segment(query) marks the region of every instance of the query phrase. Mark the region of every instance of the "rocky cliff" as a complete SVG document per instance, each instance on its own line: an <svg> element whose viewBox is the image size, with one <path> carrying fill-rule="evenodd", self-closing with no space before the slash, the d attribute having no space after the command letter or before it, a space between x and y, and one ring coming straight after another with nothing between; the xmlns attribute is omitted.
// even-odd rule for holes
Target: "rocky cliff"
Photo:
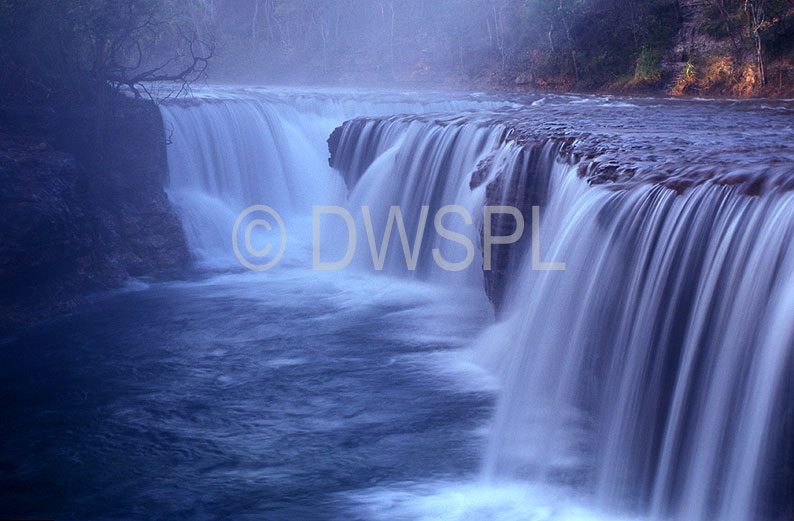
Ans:
<svg viewBox="0 0 794 521"><path fill-rule="evenodd" d="M720 4L703 0L678 0L681 26L672 42L671 49L661 63L662 77L666 80L661 86L661 92L676 95L700 95L742 97L764 96L775 97L790 97L794 84L794 72L790 57L791 12L774 14L770 12L764 26L764 52L767 68L766 85L759 79L757 57L741 10L730 11L725 5L720 13ZM732 15L730 29L725 25L724 18Z"/></svg>
<svg viewBox="0 0 794 521"><path fill-rule="evenodd" d="M0 329L5 331L75 309L91 293L121 287L129 277L163 278L177 275L188 263L188 254L180 222L173 212L163 188L167 173L166 138L159 112L153 103L114 97L101 104L46 106L13 105L3 107L0 129L0 223L4 237L0 244Z"/></svg>

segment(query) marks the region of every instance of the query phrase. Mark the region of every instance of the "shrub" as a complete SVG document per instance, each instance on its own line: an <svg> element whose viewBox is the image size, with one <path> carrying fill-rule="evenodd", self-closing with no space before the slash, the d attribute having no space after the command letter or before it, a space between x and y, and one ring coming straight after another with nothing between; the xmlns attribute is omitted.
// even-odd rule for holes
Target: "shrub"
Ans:
<svg viewBox="0 0 794 521"><path fill-rule="evenodd" d="M658 84L661 80L660 60L659 53L647 48L643 48L636 60L633 82L636 84L642 84L649 85Z"/></svg>

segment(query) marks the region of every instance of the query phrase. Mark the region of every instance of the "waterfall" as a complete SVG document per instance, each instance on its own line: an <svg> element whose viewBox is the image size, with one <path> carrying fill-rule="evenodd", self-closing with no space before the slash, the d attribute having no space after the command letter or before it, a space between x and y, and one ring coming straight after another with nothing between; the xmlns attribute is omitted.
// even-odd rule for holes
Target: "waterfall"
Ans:
<svg viewBox="0 0 794 521"><path fill-rule="evenodd" d="M496 483L518 479L538 481L586 491L601 508L665 519L739 521L780 515L791 495L779 473L790 464L791 415L786 405L793 397L791 312L794 270L794 193L780 191L748 196L738 187L706 182L681 193L650 183L619 192L588 184L578 176L579 167L561 158L561 143L551 140L524 148L504 139L504 126L486 127L453 119L391 118L353 121L341 129L335 163L352 189L352 200L403 205L418 214L418 204L464 203L475 215L479 204L517 205L527 217L531 205L543 205L541 236L548 240L539 257L566 261L567 271L533 272L527 240L501 252L504 262L496 284L506 286L504 317L478 340L477 358L499 376L502 388L482 470L486 481ZM470 158L460 152L459 146L470 149ZM493 227L504 231L504 224L495 220Z"/></svg>
<svg viewBox="0 0 794 521"><path fill-rule="evenodd" d="M275 209L295 229L295 221L311 216L312 206L344 204L346 190L337 173L329 167L326 142L331 132L345 121L356 117L441 112L458 113L474 109L494 109L512 104L468 94L410 94L284 91L261 89L215 88L204 91L198 90L192 100L171 100L161 104L161 111L170 143L168 147L169 178L167 192L180 211L189 246L195 257L204 264L228 266L236 264L231 243L231 231L236 218L243 210L252 205L266 205ZM309 231L300 226L298 243L310 244Z"/></svg>
<svg viewBox="0 0 794 521"><path fill-rule="evenodd" d="M785 403L792 398L791 282L794 275L794 195L785 192L748 197L735 188L705 183L681 194L651 184L620 193L586 185L570 168L561 168L554 177L541 231L551 241L544 255L567 262L566 272L534 272L528 262L508 282L514 287L504 322L494 327L480 342L480 356L501 376L503 387L485 461L485 479L534 479L587 489L603 507L651 514L654 519L754 519L784 505L774 504L775 474L787 464L775 458L791 453L782 429L787 421Z"/></svg>
<svg viewBox="0 0 794 521"><path fill-rule="evenodd" d="M269 205L286 218L310 212L310 204L336 204L343 195L341 185L329 169L323 149L316 144L323 142L327 124L321 119L316 120L285 103L269 103L254 99L208 100L197 104L165 104L161 108L166 127L172 134L172 143L168 148L169 174L168 193L180 210L189 245L197 258L204 262L234 263L231 245L231 231L236 218L243 210L252 205Z"/></svg>
<svg viewBox="0 0 794 521"><path fill-rule="evenodd" d="M419 227L423 207L427 207L425 231L416 270L408 270L396 232L392 235L384 269L391 274L411 274L422 278L481 285L482 275L479 259L460 273L442 269L434 260L432 250L438 249L442 257L452 262L458 262L466 256L463 247L433 233L434 217L443 207L453 205L465 210L472 219L467 225L463 217L444 219L445 229L467 236L473 246L479 242L479 227L474 224L482 212L483 190L471 190L470 180L483 156L498 149L503 140L504 129L499 126L481 126L469 124L465 119L452 118L448 120L413 118L392 118L375 121L361 120L347 123L342 129L339 143L331 161L352 188L347 202L353 213L363 206L369 207L378 247L392 206L400 207L409 237L415 238L415 232ZM364 252L359 258L360 266L374 265L369 252ZM360 226L359 236L366 237L366 230Z"/></svg>
<svg viewBox="0 0 794 521"><path fill-rule="evenodd" d="M400 206L409 242L413 242L424 206L430 210L415 271L407 268L395 227L383 268L390 276L420 277L442 283L483 287L500 310L500 318L475 341L473 357L497 377L500 389L481 474L486 483L538 482L584 494L603 510L647 516L653 519L741 521L778 518L791 507L792 428L794 309L794 193L775 187L757 196L711 180L677 191L647 182L620 190L588 185L575 161L563 158L558 140L522 146L507 138L507 126L463 112L470 109L493 110L501 103L475 98L409 100L410 96L220 90L190 102L169 102L161 109L171 140L169 194L178 206L192 251L203 262L231 261L230 232L235 218L247 205L264 204L278 209L288 222L311 215L311 205L341 204L355 217L358 242L355 263L360 269L373 269L360 207L368 206L378 248L392 205ZM533 271L528 237L516 245L494 247L494 272L482 274L481 227L488 225L506 235L513 225L504 218L483 224L484 204L517 206L529 222L531 206L542 206L540 258L566 262L566 271ZM433 214L448 204L464 208L472 217L471 224L451 214L446 227L463 235L478 248L472 268L456 274L441 269L433 261L433 248L452 261L462 259L466 249L433 233ZM336 225L329 238L331 252L341 242ZM329 135L333 155L329 166L326 144Z"/></svg>

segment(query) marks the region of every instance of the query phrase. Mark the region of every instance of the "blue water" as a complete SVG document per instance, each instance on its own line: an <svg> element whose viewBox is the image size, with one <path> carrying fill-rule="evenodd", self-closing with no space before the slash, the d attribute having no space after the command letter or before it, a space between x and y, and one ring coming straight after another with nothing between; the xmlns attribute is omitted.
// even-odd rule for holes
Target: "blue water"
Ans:
<svg viewBox="0 0 794 521"><path fill-rule="evenodd" d="M450 371L450 359L491 317L483 296L379 277L365 280L353 275L318 277L312 273L285 270L262 278L247 274L217 276L198 281L159 285L106 296L80 312L36 328L7 341L0 351L0 414L4 431L0 454L0 516L70 519L359 519L368 514L355 492L392 483L467 477L477 472L484 439L477 432L490 416L494 398L465 365Z"/></svg>
<svg viewBox="0 0 794 521"><path fill-rule="evenodd" d="M79 312L19 333L0 344L0 518L462 521L565 521L638 519L658 521L775 521L791 513L794 454L790 448L794 329L789 318L794 308L794 214L791 103L637 99L585 96L527 96L510 99L461 93L383 93L207 88L189 102L173 100L160 107L171 138L167 192L181 218L194 263L190 280L154 284L138 281L123 291L97 297ZM342 272L311 271L311 206L337 203L359 216L363 204L372 207L377 228L397 203L410 218L426 207L456 204L479 216L486 198L511 204L512 186L525 187L542 206L543 259L566 262L565 272L538 272L518 253L507 271L507 298L497 321L483 290L481 251L461 278L433 268L429 247L437 244L446 259L462 254L430 235L416 271L405 271L395 233L385 272L373 271L361 225L355 261ZM282 213L288 232L286 254L276 269L262 273L243 272L231 245L235 219L247 206L265 204ZM531 158L504 131L568 137L575 155ZM339 143L359 171L345 172L329 167L327 136L347 119L409 114L366 122ZM323 247L342 246L343 223L325 227ZM581 177L593 161L603 167L594 178ZM479 221L465 231L478 246ZM484 164L485 182L470 183ZM613 180L610 168L627 167Z"/></svg>

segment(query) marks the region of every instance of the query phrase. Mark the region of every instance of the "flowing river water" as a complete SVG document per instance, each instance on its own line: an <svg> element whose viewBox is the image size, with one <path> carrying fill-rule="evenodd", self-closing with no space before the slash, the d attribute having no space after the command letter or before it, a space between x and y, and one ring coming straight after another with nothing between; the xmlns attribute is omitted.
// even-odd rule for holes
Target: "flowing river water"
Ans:
<svg viewBox="0 0 794 521"><path fill-rule="evenodd" d="M195 268L185 280L170 282L135 281L74 313L7 338L0 353L0 407L5 443L0 449L0 504L15 515L62 519L475 520L618 520L737 521L786 519L794 507L794 356L794 191L794 106L789 103L616 98L601 96L550 96L213 87L160 107L170 141L168 193L184 225ZM541 206L538 247L514 248L499 281L503 295L496 311L486 295L482 251L483 205L514 203L517 191ZM239 215L254 204L276 210L287 232L253 233L249 250L270 241L285 255L274 269L253 272L242 267L231 238ZM392 206L400 206L410 244L419 248L414 269L408 269L396 228L381 270L374 269L362 207L368 208L376 237L381 237ZM313 247L328 261L343 258L352 232L358 239L349 266L335 272L313 270ZM433 216L452 204L461 212L443 219L458 241L433 233ZM348 229L340 214L323 216L323 226L315 226L315 206L345 208L356 222ZM442 269L436 257L458 262L467 255L466 240L475 256L466 270ZM538 271L539 260L565 262L565 270ZM428 233L412 244L425 207ZM528 152L527 141L533 132L548 137Z"/></svg>

